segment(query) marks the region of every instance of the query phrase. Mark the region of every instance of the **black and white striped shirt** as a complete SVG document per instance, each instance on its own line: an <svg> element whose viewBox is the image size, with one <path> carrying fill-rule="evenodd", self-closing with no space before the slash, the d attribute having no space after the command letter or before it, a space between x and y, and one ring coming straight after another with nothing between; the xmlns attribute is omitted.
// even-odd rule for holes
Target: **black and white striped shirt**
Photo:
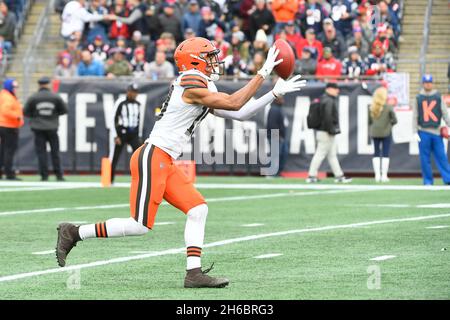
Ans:
<svg viewBox="0 0 450 320"><path fill-rule="evenodd" d="M138 131L140 120L140 103L135 100L128 100L126 97L125 99L121 99L116 102L115 110L114 123L117 137L129 133L138 133Z"/></svg>

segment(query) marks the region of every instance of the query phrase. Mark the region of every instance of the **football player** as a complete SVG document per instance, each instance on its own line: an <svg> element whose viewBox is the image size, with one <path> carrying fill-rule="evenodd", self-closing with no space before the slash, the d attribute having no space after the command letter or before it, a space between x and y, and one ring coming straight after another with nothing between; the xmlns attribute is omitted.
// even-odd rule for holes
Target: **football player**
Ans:
<svg viewBox="0 0 450 320"><path fill-rule="evenodd" d="M208 207L204 198L178 167L172 162L180 156L184 145L190 142L191 136L201 121L210 113L220 117L239 120L247 120L275 99L287 93L298 91L307 81L299 80L300 76L296 76L287 81L279 78L272 90L258 99L250 101L274 68L282 59L277 60L278 50L274 45L269 51L264 65L246 85L231 95L217 91L214 81L218 80L222 65L218 58L219 50L208 40L199 36L185 40L175 50L175 61L181 75L172 83L167 99L162 106L160 114L149 137L142 146L133 153L130 164L132 178L130 196L131 218L114 218L103 222L78 226L68 223L63 223L58 226L58 236L56 252L58 264L65 267L67 255L78 241L93 238L133 236L146 234L153 226L158 208L163 199L186 214L187 218L184 232L187 260L187 271L184 283L184 287L224 287L229 284L229 279L212 277L206 274L210 270L202 271L201 258Z"/></svg>

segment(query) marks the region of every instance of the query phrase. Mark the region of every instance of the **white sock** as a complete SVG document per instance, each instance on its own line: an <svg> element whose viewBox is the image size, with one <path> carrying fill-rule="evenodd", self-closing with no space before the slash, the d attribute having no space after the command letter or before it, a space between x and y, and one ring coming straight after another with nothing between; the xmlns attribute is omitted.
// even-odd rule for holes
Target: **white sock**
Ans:
<svg viewBox="0 0 450 320"><path fill-rule="evenodd" d="M206 220L208 212L208 208L206 204L202 204L195 207L188 211L187 215L187 219L185 229L185 242L187 249L187 270L201 267L201 252L203 244Z"/></svg>
<svg viewBox="0 0 450 320"><path fill-rule="evenodd" d="M110 219L105 222L101 223L82 225L79 228L79 235L82 240L90 238L101 237L116 237L131 236L142 235L148 232L150 230L130 217L131 218L116 218Z"/></svg>

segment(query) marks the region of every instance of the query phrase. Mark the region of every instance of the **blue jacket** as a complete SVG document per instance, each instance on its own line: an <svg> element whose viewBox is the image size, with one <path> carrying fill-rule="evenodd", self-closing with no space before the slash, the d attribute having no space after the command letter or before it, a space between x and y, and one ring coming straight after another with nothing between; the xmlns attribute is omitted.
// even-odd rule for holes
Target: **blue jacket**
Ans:
<svg viewBox="0 0 450 320"><path fill-rule="evenodd" d="M92 60L91 64L87 65L82 61L78 64L77 71L77 75L80 76L103 76L105 75L103 63L100 62L96 60Z"/></svg>
<svg viewBox="0 0 450 320"><path fill-rule="evenodd" d="M200 34L200 23L202 20L201 14L198 12L194 14L190 12L186 12L183 17L183 31L184 31L188 28L192 28L197 36Z"/></svg>

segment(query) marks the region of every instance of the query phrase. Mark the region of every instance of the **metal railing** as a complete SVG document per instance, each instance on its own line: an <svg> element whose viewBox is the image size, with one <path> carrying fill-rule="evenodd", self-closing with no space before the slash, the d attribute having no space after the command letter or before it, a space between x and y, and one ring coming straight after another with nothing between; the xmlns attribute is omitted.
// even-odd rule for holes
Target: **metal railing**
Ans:
<svg viewBox="0 0 450 320"><path fill-rule="evenodd" d="M423 39L420 52L420 79L424 75L426 67L426 55L428 50L429 36L429 27L431 18L431 14L432 10L433 0L428 0L425 15L423 30Z"/></svg>
<svg viewBox="0 0 450 320"><path fill-rule="evenodd" d="M28 96L30 92L30 83L31 79L30 75L34 72L38 63L37 50L38 46L41 42L45 31L48 25L50 19L50 15L54 7L54 0L49 0L46 6L40 15L36 28L31 41L26 51L22 61L23 65L23 71L22 84L23 88L21 98L24 102Z"/></svg>

